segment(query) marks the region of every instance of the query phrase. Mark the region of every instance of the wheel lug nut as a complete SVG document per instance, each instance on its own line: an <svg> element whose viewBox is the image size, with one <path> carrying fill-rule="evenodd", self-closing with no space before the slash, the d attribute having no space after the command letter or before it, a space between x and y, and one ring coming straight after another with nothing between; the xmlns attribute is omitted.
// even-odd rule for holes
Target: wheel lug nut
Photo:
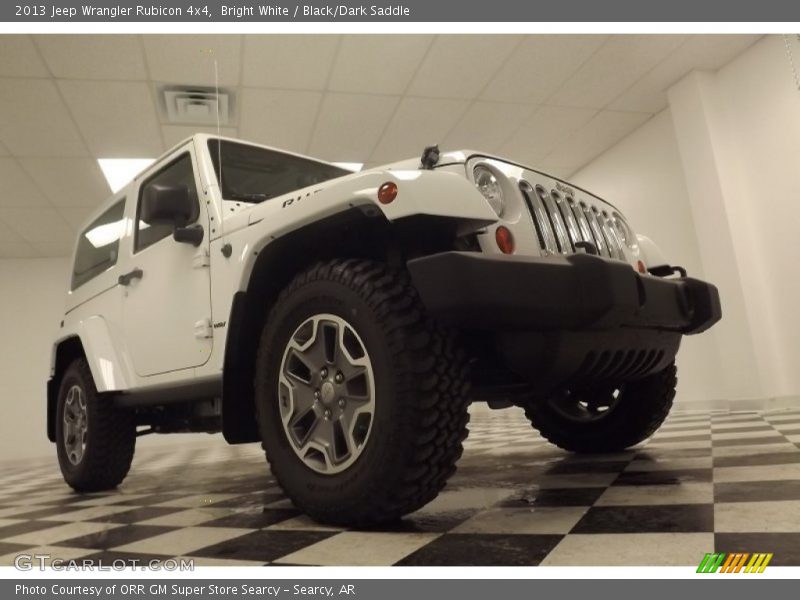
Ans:
<svg viewBox="0 0 800 600"><path fill-rule="evenodd" d="M344 408L346 404L345 400L343 399L339 399L338 404L338 405L340 408Z"/></svg>
<svg viewBox="0 0 800 600"><path fill-rule="evenodd" d="M321 394L320 390L315 390L314 393L314 397L317 401L318 400L321 398Z"/></svg>
<svg viewBox="0 0 800 600"><path fill-rule="evenodd" d="M328 372L327 368L322 368L320 375L322 378L326 378L328 374Z"/></svg>
<svg viewBox="0 0 800 600"><path fill-rule="evenodd" d="M338 383L342 383L344 378L343 379L343 375L341 372L337 372L337 373L335 376L335 382Z"/></svg>
<svg viewBox="0 0 800 600"><path fill-rule="evenodd" d="M325 420L326 419L330 419L331 415L331 413L330 409L326 409L324 413Z"/></svg>

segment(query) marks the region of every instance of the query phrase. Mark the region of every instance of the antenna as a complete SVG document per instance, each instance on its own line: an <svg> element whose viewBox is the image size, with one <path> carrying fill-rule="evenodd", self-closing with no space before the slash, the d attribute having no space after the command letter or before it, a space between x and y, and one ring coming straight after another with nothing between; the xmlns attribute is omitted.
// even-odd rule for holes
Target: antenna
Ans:
<svg viewBox="0 0 800 600"><path fill-rule="evenodd" d="M216 58L214 58L214 73L216 102L216 126L217 132L218 168L219 172L218 174L220 197L222 198L223 193L222 180L223 174L221 154L221 141L220 137L221 133L220 120L220 94L219 85L218 62Z"/></svg>

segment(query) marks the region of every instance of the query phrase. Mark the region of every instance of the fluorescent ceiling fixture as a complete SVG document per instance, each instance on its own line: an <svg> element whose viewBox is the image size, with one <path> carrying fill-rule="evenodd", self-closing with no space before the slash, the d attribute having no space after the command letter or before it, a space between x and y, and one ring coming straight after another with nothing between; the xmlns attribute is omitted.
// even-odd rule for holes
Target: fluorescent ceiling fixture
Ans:
<svg viewBox="0 0 800 600"><path fill-rule="evenodd" d="M363 167L363 163L355 162L333 162L332 164L341 168L355 172L359 172Z"/></svg>
<svg viewBox="0 0 800 600"><path fill-rule="evenodd" d="M94 248L102 248L118 241L122 235L124 223L124 219L114 222L100 225L86 232L85 236Z"/></svg>
<svg viewBox="0 0 800 600"><path fill-rule="evenodd" d="M98 163L112 192L115 193L126 185L139 173L153 163L155 159L145 158L138 158L134 159L98 159Z"/></svg>

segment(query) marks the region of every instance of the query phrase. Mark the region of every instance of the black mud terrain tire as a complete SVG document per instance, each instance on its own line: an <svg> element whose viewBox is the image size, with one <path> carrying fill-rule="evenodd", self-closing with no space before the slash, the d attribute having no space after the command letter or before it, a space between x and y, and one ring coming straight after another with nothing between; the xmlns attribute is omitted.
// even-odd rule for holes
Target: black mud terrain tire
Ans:
<svg viewBox="0 0 800 600"><path fill-rule="evenodd" d="M78 492L92 492L113 489L124 480L129 470L135 450L136 430L133 412L116 407L110 398L99 396L87 361L82 358L71 363L62 376L58 394L56 421L56 441L58 460L65 481Z"/></svg>
<svg viewBox="0 0 800 600"><path fill-rule="evenodd" d="M568 416L558 406L556 399L545 399L532 402L525 407L525 414L532 424L548 441L565 450L578 453L603 453L620 451L635 445L652 436L665 420L672 406L677 382L675 363L663 370L636 381L620 386L617 398L607 413L594 419L581 419ZM612 389L600 392L611 394Z"/></svg>
<svg viewBox="0 0 800 600"><path fill-rule="evenodd" d="M435 499L455 470L467 433L469 393L464 359L449 333L435 324L426 314L406 272L370 260L338 259L316 264L300 274L283 290L269 315L260 340L255 381L256 413L264 449L275 478L294 504L321 523L354 527L370 527L398 519ZM305 463L283 426L279 404L279 377L288 343L307 320L323 313L344 319L360 337L371 362L374 378L374 410L370 432L354 462L339 472L319 472Z"/></svg>

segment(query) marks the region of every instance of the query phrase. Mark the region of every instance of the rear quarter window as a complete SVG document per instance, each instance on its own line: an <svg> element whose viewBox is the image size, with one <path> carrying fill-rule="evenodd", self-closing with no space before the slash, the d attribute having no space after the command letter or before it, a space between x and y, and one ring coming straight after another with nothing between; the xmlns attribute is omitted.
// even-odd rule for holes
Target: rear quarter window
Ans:
<svg viewBox="0 0 800 600"><path fill-rule="evenodd" d="M90 224L86 229L81 232L78 242L73 268L71 289L74 290L107 270L117 263L119 248L119 243L124 231L124 216L125 198L116 203Z"/></svg>

